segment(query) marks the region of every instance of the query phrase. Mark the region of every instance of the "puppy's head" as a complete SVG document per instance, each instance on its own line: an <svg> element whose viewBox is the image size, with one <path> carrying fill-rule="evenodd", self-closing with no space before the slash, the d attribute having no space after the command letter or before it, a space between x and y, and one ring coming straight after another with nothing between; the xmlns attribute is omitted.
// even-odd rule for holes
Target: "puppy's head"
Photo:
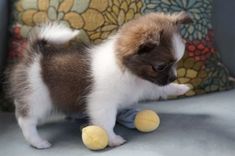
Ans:
<svg viewBox="0 0 235 156"><path fill-rule="evenodd" d="M117 53L120 64L122 67L127 69L136 75L142 78L158 85L163 86L168 84L176 80L176 63L183 57L185 48L185 44L179 33L179 26L183 24L187 24L192 22L191 18L184 12L183 12L170 15L155 13L148 14L137 19L131 21L125 24L120 30L118 34L117 43Z"/></svg>

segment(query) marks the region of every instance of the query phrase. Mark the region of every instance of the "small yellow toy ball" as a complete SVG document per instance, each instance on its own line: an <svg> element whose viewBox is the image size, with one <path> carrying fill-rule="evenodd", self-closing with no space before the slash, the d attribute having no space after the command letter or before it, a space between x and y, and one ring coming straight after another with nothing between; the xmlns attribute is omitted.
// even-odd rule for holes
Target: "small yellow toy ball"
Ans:
<svg viewBox="0 0 235 156"><path fill-rule="evenodd" d="M138 130L142 132L149 132L153 131L158 128L160 123L160 119L156 112L155 112L151 110L143 110L145 111L141 111L137 113L134 121L135 126L137 129Z"/></svg>
<svg viewBox="0 0 235 156"><path fill-rule="evenodd" d="M82 129L82 140L84 144L88 149L95 150L100 150L105 148L108 144L108 136L104 129L100 128L102 127L94 126L88 126Z"/></svg>

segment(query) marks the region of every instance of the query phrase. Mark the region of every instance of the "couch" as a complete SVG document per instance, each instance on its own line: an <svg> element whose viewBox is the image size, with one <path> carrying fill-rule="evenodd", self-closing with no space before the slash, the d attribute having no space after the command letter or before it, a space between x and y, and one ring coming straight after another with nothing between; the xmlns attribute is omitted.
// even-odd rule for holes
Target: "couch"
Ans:
<svg viewBox="0 0 235 156"><path fill-rule="evenodd" d="M153 102L141 103L136 107L153 109L157 111L161 119L160 127L155 132L143 134L135 130L127 129L117 124L115 131L124 136L128 141L125 145L111 149L109 148L103 151L95 152L89 150L82 144L80 126L78 123L61 120L48 123L39 127L39 132L53 144L52 148L45 150L37 150L28 146L23 137L17 124L13 113L0 113L0 155L5 156L14 156L18 155L31 156L48 155L52 156L73 155L100 155L104 156L125 155L129 155L170 156L175 155L206 156L234 156L235 152L235 126L234 122L235 118L235 90L233 90L182 99L157 102ZM227 65L233 76L235 76L235 29L235 22L232 18L235 6L235 1L231 0L226 1L214 0L214 5L213 22L215 30L216 42L220 52L223 63ZM7 32L7 16L9 8L7 4L8 0L0 0L0 54L0 63L2 70L6 54Z"/></svg>

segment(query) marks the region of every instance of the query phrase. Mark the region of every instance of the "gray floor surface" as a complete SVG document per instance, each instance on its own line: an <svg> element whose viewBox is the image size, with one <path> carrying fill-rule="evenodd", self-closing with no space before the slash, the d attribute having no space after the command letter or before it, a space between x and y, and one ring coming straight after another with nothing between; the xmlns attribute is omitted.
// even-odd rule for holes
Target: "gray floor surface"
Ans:
<svg viewBox="0 0 235 156"><path fill-rule="evenodd" d="M24 140L19 128L16 123L15 118L13 114L5 113L0 113L0 156L84 156L90 156L94 155L107 156L127 156L131 155L140 156L221 156L235 156L235 90L230 91L183 99L158 102L147 103L137 106L143 108L150 108L155 110L158 112L161 119L161 126L154 132L145 134L119 126L116 126L116 131L129 141L125 144L116 148L109 148L105 150L97 152L91 151L85 148L81 141L80 125L74 122L62 121L52 123L48 123L39 127L39 132L43 137L48 139L53 145L50 149L42 150L38 150L31 147Z"/></svg>

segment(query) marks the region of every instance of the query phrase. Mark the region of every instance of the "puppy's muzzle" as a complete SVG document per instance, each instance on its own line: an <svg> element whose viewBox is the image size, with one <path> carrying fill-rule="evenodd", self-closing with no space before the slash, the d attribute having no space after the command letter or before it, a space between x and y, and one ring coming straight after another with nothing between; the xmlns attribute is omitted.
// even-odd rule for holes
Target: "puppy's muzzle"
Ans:
<svg viewBox="0 0 235 156"><path fill-rule="evenodd" d="M168 78L168 83L172 83L173 82L178 78L174 75L170 76Z"/></svg>

